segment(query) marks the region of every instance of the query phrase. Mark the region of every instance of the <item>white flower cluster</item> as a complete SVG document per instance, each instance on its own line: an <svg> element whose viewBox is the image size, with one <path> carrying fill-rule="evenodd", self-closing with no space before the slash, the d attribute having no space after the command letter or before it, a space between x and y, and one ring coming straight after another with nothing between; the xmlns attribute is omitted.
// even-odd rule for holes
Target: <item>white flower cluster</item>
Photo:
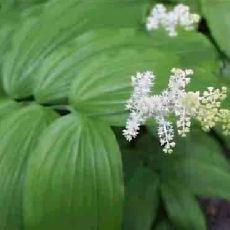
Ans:
<svg viewBox="0 0 230 230"><path fill-rule="evenodd" d="M169 35L170 36L176 36L177 34L176 30L177 26L180 26L186 29L186 30L190 30L194 29L194 24L198 23L201 17L197 14L191 14L188 6L187 6L183 4L179 4L172 9L171 11L167 11L167 10L163 4L156 4L154 8L152 9L148 18L147 17L146 27L148 31L156 30L160 27L161 27L165 28Z"/></svg>
<svg viewBox="0 0 230 230"><path fill-rule="evenodd" d="M200 121L202 126L205 130L209 130L210 128L214 127L215 123L223 121L224 125L223 127L226 131L229 126L226 124L229 119L229 113L224 110L219 109L220 107L220 103L226 96L226 88L216 89L209 87L207 91L205 91L201 94L200 92L186 92L185 89L190 80L189 76L193 74L193 72L190 68L185 70L172 68L167 90L162 91L160 94L152 95L151 91L155 77L153 73L149 71L142 73L137 73L136 76L132 76L132 84L134 88L133 94L127 103L126 108L130 111L130 115L123 133L127 140L130 141L137 136L141 125L145 124L147 119L154 118L158 125L158 135L164 152L171 153L172 149L175 145L174 138L174 131L172 123L168 119L172 114L177 118L176 127L177 125L178 134L184 137L190 131L191 119L195 118Z"/></svg>

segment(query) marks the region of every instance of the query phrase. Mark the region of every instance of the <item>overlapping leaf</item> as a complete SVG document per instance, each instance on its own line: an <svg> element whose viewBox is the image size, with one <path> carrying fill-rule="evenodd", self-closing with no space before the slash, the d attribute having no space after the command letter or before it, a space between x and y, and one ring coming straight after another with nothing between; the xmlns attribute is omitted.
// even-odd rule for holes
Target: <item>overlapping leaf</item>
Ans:
<svg viewBox="0 0 230 230"><path fill-rule="evenodd" d="M128 183L126 187L125 213L124 214L124 230L147 230L151 229L152 224L156 217L159 200L158 191L159 180L158 175L149 169L143 167L139 167L135 174Z"/></svg>
<svg viewBox="0 0 230 230"><path fill-rule="evenodd" d="M83 66L87 66L93 59L97 59L97 55L102 51L106 55L106 50L117 49L121 50L125 47L131 47L136 50L138 46L143 48L143 52L147 49L156 49L165 55L172 67L175 63L175 59L180 58L180 62L177 66L194 68L200 82L206 83L207 75L211 80L215 80L212 74L216 71L216 59L214 49L206 39L201 35L192 32L182 33L175 39L170 38L165 34L160 32L154 33L154 36L150 37L139 31L135 34L127 31L122 33L114 28L127 27L132 27L136 30L141 24L146 4L144 2L132 1L122 2L99 1L96 6L92 2L72 1L63 2L51 1L45 5L43 13L35 20L26 21L15 34L13 41L13 48L9 53L5 62L3 74L4 86L7 92L14 97L25 97L34 93L39 101L46 102L61 102L66 101L67 94L70 85L73 78L78 78L79 70ZM110 28L110 31L93 31L99 28ZM68 42L77 37L77 39L70 43ZM154 63L155 51L152 55ZM168 80L164 77L163 84ZM90 30L91 32L84 34L85 32ZM84 16L84 20L80 19ZM158 63L162 63L159 59Z"/></svg>
<svg viewBox="0 0 230 230"><path fill-rule="evenodd" d="M207 76L209 77L212 84L217 82L213 74L217 69L216 56L212 46L210 44L203 36L195 33L190 34L182 34L175 40L169 38L164 34L159 32L150 37L146 33L132 29L103 29L91 31L80 36L66 46L63 46L56 50L49 56L43 62L37 73L34 93L37 99L42 102L63 101L67 96L72 79L77 78L81 68L87 66L99 56L103 53L104 54L116 53L120 50L127 48L137 50L140 55L147 49L153 50L153 62L155 62L155 49L160 51L167 59L171 59L169 63L173 66L177 58L180 58L180 63L177 64L178 66L194 68L196 74L199 78L198 83L193 85L202 85L207 86ZM166 84L167 78L167 72L165 71L156 69L155 71L159 72L160 82L161 87ZM159 59L158 63L162 64ZM164 77L162 73L166 74Z"/></svg>
<svg viewBox="0 0 230 230"><path fill-rule="evenodd" d="M11 9L11 11L15 9L19 9L21 10L28 7L33 6L35 4L42 3L48 0L1 0L0 3L1 7L1 11L8 11L8 13Z"/></svg>
<svg viewBox="0 0 230 230"><path fill-rule="evenodd" d="M33 78L36 78L36 73L44 59L60 46L67 43L67 42L85 31L100 27L121 27L138 26L143 15L143 6L145 6L145 2L134 1L114 2L101 0L96 3L91 1L87 2L79 0L59 1L51 1L45 4L43 13L35 20L29 20L22 24L13 38L13 48L9 53L5 62L3 74L4 86L7 92L12 96L18 98L25 97L33 93Z"/></svg>
<svg viewBox="0 0 230 230"><path fill-rule="evenodd" d="M220 153L221 149L217 145L210 137L203 136L201 132L192 132L191 137L188 137L177 147L176 152L181 153L180 154L184 152L184 157L175 156L175 159L171 159L168 166L164 164L164 167L171 168L168 170L164 170L162 175L165 181L168 181L170 178L176 182L182 184L192 192L197 195L201 196L210 197L220 197L224 198L229 199L230 195L230 173L229 166L226 160Z"/></svg>
<svg viewBox="0 0 230 230"><path fill-rule="evenodd" d="M213 46L207 38L201 34L197 33L198 32L179 31L178 36L174 38L169 37L160 31L158 32L153 32L152 35L153 44L162 52L168 53L171 53L180 59L179 66L177 67L184 68L190 68L194 70L194 76L191 81L189 88L193 90L200 90L205 88L208 86L217 86L220 84L220 80L215 76L219 70L219 65L216 52ZM164 85L168 80L168 76L164 78ZM161 85L158 86L156 81L156 88L161 88ZM166 59L170 62L170 57Z"/></svg>
<svg viewBox="0 0 230 230"><path fill-rule="evenodd" d="M124 126L125 121L122 116L125 112L125 104L132 90L131 81L131 76L137 72L140 72L152 69L162 77L169 71L171 64L175 65L177 64L176 59L171 55L172 59L170 63L164 61L165 56L156 50L152 49L140 52L135 50L123 49L121 51L111 55L102 55L96 58L83 68L76 78L73 84L70 95L70 102L77 110L85 112L92 115L103 116L113 124L123 124ZM170 55L168 55L169 59Z"/></svg>
<svg viewBox="0 0 230 230"><path fill-rule="evenodd" d="M177 139L177 146L173 153L173 154L165 156L155 138L146 134L141 134L137 141L133 143L129 149L132 153L142 152L142 158L140 162L155 171L158 176L161 185L167 186L167 193L164 195L167 199L168 193L178 194L175 198L176 205L180 206L183 211L186 207L182 209L181 205L186 204L186 202L181 200L183 196L178 190L179 190L183 193L183 189L187 189L190 194L189 196L186 195L183 199L187 199L194 205L194 210L189 213L182 213L186 215L184 217L178 207L178 211L172 218L172 221L180 225L179 229L183 228L181 224L190 223L195 216L199 216L200 210L199 212L193 196L196 195L208 197L213 196L229 199L230 189L230 177L229 164L220 153L220 148L214 140L207 134L195 129L191 133L188 137ZM203 229L204 224L201 216L199 221L195 223L192 229ZM130 161L124 161L124 173L129 172ZM129 173L129 177L132 177L138 169L138 167L132 167L132 173ZM125 153L127 152L127 148L121 143L121 151ZM171 197L168 202L174 202ZM173 208L170 208L171 212L173 212ZM176 188L177 192L173 192Z"/></svg>
<svg viewBox="0 0 230 230"><path fill-rule="evenodd" d="M151 54L145 57L143 54L146 50L152 48L152 40L145 33L131 29L99 29L93 31L87 32L81 35L67 45L61 47L53 52L52 55L48 56L39 69L36 78L36 82L34 92L37 100L43 102L61 101L67 98L68 96L71 83L74 78L82 78L81 69L90 69L92 65L100 64L102 69L104 64L105 65L111 68L111 74L116 69L121 68L119 61L121 57L115 54L123 52L122 57L124 60L125 50L129 49L133 51L134 55L138 57L138 62L144 62L147 57L150 62L151 60ZM86 77L82 80L96 78L97 71ZM128 50L127 55L127 63L130 56ZM107 65L111 62L114 66L112 67ZM153 51L153 62L156 62ZM106 60L101 58L102 55L106 56ZM131 64L136 65L134 58ZM117 80L121 78L126 78L121 75ZM111 85L115 83L112 81ZM144 64L138 64L143 66ZM112 75L109 79L112 79Z"/></svg>
<svg viewBox="0 0 230 230"><path fill-rule="evenodd" d="M8 99L0 99L0 120L4 121L3 120L4 118L11 115L14 112L20 108L21 108L20 104L17 103L12 100Z"/></svg>
<svg viewBox="0 0 230 230"><path fill-rule="evenodd" d="M194 196L191 195L189 191L188 191L182 186L178 186L166 184L162 184L161 188L162 192L162 197L164 201L166 208L167 211L170 218L178 229L204 230L206 229L206 225L204 217L200 208L197 201ZM173 183L172 181L171 184Z"/></svg>
<svg viewBox="0 0 230 230"><path fill-rule="evenodd" d="M53 119L56 116L49 110L36 105L14 111L13 113L12 109L15 109L13 104L9 102L10 103L3 105L8 108L4 111L11 109L11 114L0 122L0 205L0 229L10 230L17 230L22 229L23 223L23 209L22 205L23 199L23 194L26 171L27 160L29 156L36 147L37 141L41 134L41 133ZM1 107L0 111L2 111Z"/></svg>
<svg viewBox="0 0 230 230"><path fill-rule="evenodd" d="M40 230L53 229L59 230L80 228L86 230L96 229L115 230L120 229L121 225L123 186L122 182L120 153L114 136L109 127L97 120L94 122L79 115L69 115L56 121L47 131L44 135L40 143L38 148L31 158L28 169L28 177L25 196L26 200L25 205L26 229Z"/></svg>
<svg viewBox="0 0 230 230"><path fill-rule="evenodd" d="M230 45L229 41L230 33L230 13L229 15L230 7L230 3L229 1L221 0L218 1L214 0L201 0L202 6L202 10L208 22L208 26L209 26L211 30L211 34L213 35L222 51L224 51L229 58L230 58Z"/></svg>

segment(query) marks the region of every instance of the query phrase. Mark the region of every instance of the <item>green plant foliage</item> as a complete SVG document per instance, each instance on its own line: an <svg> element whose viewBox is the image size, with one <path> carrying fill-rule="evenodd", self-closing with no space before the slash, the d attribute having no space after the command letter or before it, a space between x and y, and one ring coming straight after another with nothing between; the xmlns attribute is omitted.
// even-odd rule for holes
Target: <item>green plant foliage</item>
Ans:
<svg viewBox="0 0 230 230"><path fill-rule="evenodd" d="M4 105L9 113L9 107L11 110L11 114L3 120L0 125L0 159L1 157L0 166L0 185L1 189L0 196L0 214L1 220L0 225L0 229L6 229L17 230L22 229L23 223L23 208L22 206L25 180L26 168L28 158L35 146L42 132L53 119L54 117L53 112L36 105L21 109L17 109L14 113L11 109L15 110L15 104L8 102L10 103ZM3 106L1 106L0 111L3 111Z"/></svg>
<svg viewBox="0 0 230 230"><path fill-rule="evenodd" d="M123 154L127 154L128 150L141 159L138 161L155 171L156 175L155 178L159 178L162 195L165 199L170 196L164 203L171 206L167 208L171 221L180 229L205 229L204 219L203 221L202 212L198 208L198 204L196 204L194 196L199 195L209 197L221 197L229 199L230 190L229 183L230 179L229 166L224 157L219 154L220 149L216 142L209 136L201 131L195 129L188 137L177 141L177 146L172 155L166 155L162 154L161 148L157 142L150 134L143 134L138 141L129 147L121 143L120 147ZM131 161L132 157L130 153L128 160L124 161L124 174L128 173L130 179L126 183L126 188L129 184L138 172L139 166L135 164ZM133 214L133 219L137 219L139 218L144 221L144 216L136 215ZM177 207L177 213L170 213ZM174 198L174 202L172 198L173 194L179 194ZM185 203L187 202L194 206L191 207ZM168 202L173 202L172 204L168 204ZM153 213L153 221L155 215ZM125 198L129 200L131 198ZM181 207L183 204L185 207ZM170 207L175 205L175 207Z"/></svg>
<svg viewBox="0 0 230 230"><path fill-rule="evenodd" d="M125 211L124 218L124 229L131 230L148 230L151 228L152 224L156 217L159 200L158 185L159 183L157 175L154 172L147 168L139 167L136 171L135 175L131 179L127 184L126 195Z"/></svg>
<svg viewBox="0 0 230 230"><path fill-rule="evenodd" d="M206 134L194 127L192 133L185 138L176 140L177 145L172 155L164 155L160 147L151 120L146 127L141 127L140 134L135 141L128 143L122 135L122 128L125 124L127 117L125 105L132 92L131 76L142 71L152 70L156 76L153 92L158 93L167 87L170 69L174 67L194 69L194 75L188 88L194 91L203 90L209 86L218 87L222 85L229 85L229 68L230 48L229 44L230 32L229 15L230 5L227 1L203 0L164 1L169 8L180 2L189 5L193 12L199 12L203 18L198 30L186 31L178 29L178 37L170 37L161 29L151 32L145 31L145 21L150 9L158 0L93 0L0 0L0 142L0 230L62 230L66 229L95 230L167 230L171 229L200 230L208 228L196 197L221 197L230 200L230 177L229 164L221 154L222 149L217 143L215 135ZM212 36L203 25L205 20ZM225 138L220 135L219 143ZM224 104L229 107L229 100ZM224 140L229 143L229 138Z"/></svg>
<svg viewBox="0 0 230 230"><path fill-rule="evenodd" d="M207 76L209 76L209 84L211 81L213 85L220 85L219 80L212 74L217 71L217 63L216 54L212 46L204 37L197 34L183 35L183 34L174 40L167 39L163 33L156 33L151 37L147 38L135 35L137 45L132 50L124 48L121 42L121 52L117 51L119 47L114 46L116 53L111 49L104 50L102 55L93 56L93 59L88 59L88 65L82 62L82 66L77 74L71 89L70 98L70 103L77 109L91 114L104 116L113 124L125 125L120 115L124 112L125 104L130 95L131 85L130 76L138 71L150 70L154 68L154 72L157 76L155 89L158 91L165 88L167 84L170 67L176 65L187 68L189 60L193 59L194 64L190 61L190 66L194 67L195 77L199 75L199 81L193 81L191 88L202 89L207 88ZM126 42L130 42L129 47L133 42L129 38ZM121 33L120 37L116 35L116 39L121 39ZM152 39L152 45L146 45L150 43ZM166 57L168 61L164 62Z"/></svg>
<svg viewBox="0 0 230 230"><path fill-rule="evenodd" d="M12 100L6 99L1 99L0 102L0 119L2 120L6 117L10 115L14 112L18 110L21 106L19 104Z"/></svg>
<svg viewBox="0 0 230 230"><path fill-rule="evenodd" d="M177 37L173 38L168 37L163 31L155 31L157 32L152 32L151 37L153 44L154 48L159 48L160 51L166 54L171 53L180 59L179 67L184 68L192 68L194 71L194 77L199 78L199 80L192 79L193 89L202 89L207 86L207 78L209 78L209 84L217 84L218 80L214 74L218 72L219 65L216 52L213 46L204 35L194 32L179 31L179 35ZM164 79L165 83L169 80L167 75ZM155 88L162 88L160 86ZM167 59L170 61L170 58Z"/></svg>
<svg viewBox="0 0 230 230"><path fill-rule="evenodd" d="M108 127L99 121L94 122L82 116L76 114L67 116L59 119L44 133L40 143L34 154L31 156L28 168L28 176L25 197L25 209L26 229L74 229L78 226L83 229L120 229L121 225L123 190L122 181L120 153L114 135Z"/></svg>
<svg viewBox="0 0 230 230"><path fill-rule="evenodd" d="M17 98L25 97L33 93L33 78L36 78L36 73L44 59L60 46L85 31L91 29L107 27L129 27L137 24L142 16L144 2L133 1L132 3L123 3L119 1L113 4L107 1L99 1L95 6L95 2L84 2L80 0L70 0L64 2L60 0L58 1L51 1L47 4L44 7L43 13L39 15L36 19L26 21L23 25L22 24L13 38L13 46L7 57L3 70L4 87L9 94L14 97Z"/></svg>
<svg viewBox="0 0 230 230"><path fill-rule="evenodd" d="M164 56L154 50L149 50L141 53L134 50L127 50L123 49L121 52L114 55L99 57L89 65L85 66L85 67L73 83L73 87L71 90L70 99L70 103L74 105L76 109L82 111L96 115L98 114L103 116L108 115L108 121L109 119L113 125L119 123L124 126L125 122L119 115L125 112L125 104L131 92L131 80L130 76L138 70L142 71L148 69L155 69L160 71L160 67L165 73L170 68L168 63L163 63ZM162 64L157 64L160 59ZM116 115L116 114L118 114L118 120ZM90 76L94 76L91 79Z"/></svg>
<svg viewBox="0 0 230 230"><path fill-rule="evenodd" d="M229 12L230 6L230 2L222 0L218 1L214 0L201 0L202 4L202 9L203 13L208 21L208 25L211 29L211 33L214 37L216 39L217 43L221 49L225 52L229 59L230 57L230 45L229 41L230 33L230 16Z"/></svg>
<svg viewBox="0 0 230 230"><path fill-rule="evenodd" d="M68 97L70 86L73 79L79 80L75 84L72 94L73 95L71 99L73 103L83 104L80 109L84 109L84 105L81 101L87 101L91 99L84 95L86 90L91 93L98 94L94 99L99 103L102 103L99 96L107 97L106 93L111 95L110 98L114 98L114 100L118 101L113 92L112 86L117 87L116 91L120 92L123 100L127 98L130 87L130 75L140 69L144 70L156 67L156 60L163 58L159 52L152 49L152 40L143 32L138 32L134 29L130 28L128 29L98 29L81 35L71 42L67 46L63 46L55 51L43 64L40 69L37 76L37 80L35 88L35 96L38 101L45 102L63 100ZM93 83L94 88L104 84L104 93L101 88L99 93L96 89L91 89ZM82 88L82 83L86 83L86 78L89 83L88 87L84 86L84 92ZM177 58L172 56L172 62L175 63ZM168 64L163 64L165 69L169 69ZM118 108L123 111L124 104ZM96 113L101 111L94 111L94 107L90 108ZM109 106L108 101L105 106ZM132 57L132 63L129 62ZM156 71L160 70L159 66ZM79 96L84 98L78 98ZM115 107L113 110L117 110Z"/></svg>
<svg viewBox="0 0 230 230"><path fill-rule="evenodd" d="M9 12L10 10L14 10L15 8L20 9L20 10L34 5L34 4L43 3L47 1L48 0L2 0L0 1L1 11L4 11Z"/></svg>
<svg viewBox="0 0 230 230"><path fill-rule="evenodd" d="M204 218L201 209L200 209L196 200L190 193L190 192L186 190L187 189L182 186L174 186L176 185L171 186L168 184L162 184L161 188L162 192L162 196L169 216L171 219L175 224L178 230L179 229L184 229L199 230L206 229L205 219Z"/></svg>
<svg viewBox="0 0 230 230"><path fill-rule="evenodd" d="M196 195L204 196L209 197L221 197L229 199L230 191L230 186L229 182L230 178L229 170L229 166L225 159L219 154L220 150L216 143L209 137L205 137L203 133L197 132L193 132L191 136L187 138L177 146L178 157L175 153L175 158L168 161L169 165L163 167L167 169L162 174L165 181L168 181L170 178L178 182L176 183L182 184L192 192ZM184 156L180 156L182 152L184 152ZM192 144L193 148L190 148Z"/></svg>

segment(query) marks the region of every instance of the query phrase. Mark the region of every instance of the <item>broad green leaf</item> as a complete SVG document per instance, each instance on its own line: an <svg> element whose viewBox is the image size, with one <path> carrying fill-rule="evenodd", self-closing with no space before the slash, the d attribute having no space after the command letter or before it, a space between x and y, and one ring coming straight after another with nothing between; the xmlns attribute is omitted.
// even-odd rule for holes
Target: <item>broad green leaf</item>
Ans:
<svg viewBox="0 0 230 230"><path fill-rule="evenodd" d="M0 13L0 26L1 24L0 31L0 50L1 58L0 60L5 59L5 55L7 51L8 52L11 47L11 39L13 35L14 30L19 26L21 22L27 20L31 20L32 17L39 14L41 11L41 7L37 6L36 6L26 9L22 10L16 9L12 9L9 11Z"/></svg>
<svg viewBox="0 0 230 230"><path fill-rule="evenodd" d="M229 164L227 160L223 155L221 152L222 151L221 147L211 135L210 133L206 133L204 132L200 129L196 127L191 127L191 132L186 138L182 138L182 140L180 136L177 140L178 143L175 152L176 154L181 153L185 155L183 156L187 159L192 159L203 162L210 165L215 165L215 166L223 169L224 170L228 170L229 168ZM193 146L193 148L190 147Z"/></svg>
<svg viewBox="0 0 230 230"><path fill-rule="evenodd" d="M14 11L15 7L17 9L23 9L27 7L32 6L35 4L42 3L48 0L1 0L0 3L1 9L2 11L6 11L8 12L13 9Z"/></svg>
<svg viewBox="0 0 230 230"><path fill-rule="evenodd" d="M128 47L142 51L153 48L160 52L164 53L165 58L173 68L176 59L180 58L180 63L177 64L178 67L194 68L196 74L199 78L199 83L197 82L196 86L200 86L200 81L202 86L207 85L207 77L211 82L216 84L213 74L216 70L217 66L215 52L210 42L201 35L195 32L181 32L177 38L169 38L165 33L157 32L150 36L144 33L144 14L146 11L146 1L119 1L113 2L100 0L96 5L90 2L75 1L71 0L66 2L60 1L52 1L45 4L44 11L37 19L25 21L16 32L13 38L13 46L6 59L3 71L4 87L9 94L14 97L19 98L34 94L38 100L44 103L50 102L61 103L66 102L67 95L73 78L78 77L80 66L86 66L99 55L99 51L105 54L107 49L120 50ZM126 28L131 27L136 30L142 27L135 35L132 31L124 38L125 32L121 33L117 28ZM164 87L168 79L168 74L163 77L160 73L159 75L164 81L160 81L159 85ZM109 32L94 32L100 28L109 28ZM81 19L83 14L84 20Z"/></svg>
<svg viewBox="0 0 230 230"><path fill-rule="evenodd" d="M166 155L162 152L162 148L158 144L157 137L147 135L143 135L135 142L133 147L134 151L141 152L149 158L147 162L149 168L150 167L160 174L161 181L166 183L173 180L176 184L180 184L187 188L196 195L208 197L211 196L220 197L230 199L230 174L229 165L226 159L222 156L221 149L218 144L218 143L205 133L193 127L194 128L190 135L185 138L179 137L176 141L176 147L171 155ZM123 151L122 147L120 151Z"/></svg>
<svg viewBox="0 0 230 230"><path fill-rule="evenodd" d="M179 63L176 67L193 69L194 73L188 88L195 91L199 90L203 90L209 86L218 86L221 84L221 80L215 77L219 70L219 63L216 52L213 46L207 38L203 35L194 31L195 32L180 30L182 31L178 31L178 35L174 38L167 36L164 32L160 31L152 32L151 36L156 48L157 48L167 56L168 53L171 53L179 59ZM155 88L158 89L158 88L162 89L163 84L164 88L168 81L169 73L161 80L158 86L159 81L156 80ZM165 57L166 61L170 61L170 57ZM171 64L171 68L173 67Z"/></svg>
<svg viewBox="0 0 230 230"><path fill-rule="evenodd" d="M23 9L14 8L8 11L8 10L3 9L3 12L0 12L0 63L0 69L2 69L2 62L5 60L6 54L10 49L12 44L11 45L11 40L14 32L17 27L22 21L31 19L34 15L39 14L41 7L37 6L33 6L22 10ZM1 70L0 77L0 95L5 95L2 84L2 72Z"/></svg>
<svg viewBox="0 0 230 230"><path fill-rule="evenodd" d="M67 45L63 46L56 50L50 55L39 69L36 79L35 94L37 100L44 102L60 99L67 98L71 80L78 75L79 70L87 65L96 58L103 53L115 53L119 50L124 49L124 47L135 47L136 50L140 50L147 47L150 47L151 41L144 33L138 33L133 29L98 29L100 30L91 31L81 35Z"/></svg>
<svg viewBox="0 0 230 230"><path fill-rule="evenodd" d="M128 48L132 49L140 53L152 47L152 39L143 32L137 31L134 29L128 28L130 29L99 29L87 32L79 36L68 44L57 49L49 56L44 61L37 72L36 81L34 88L34 93L37 100L42 102L65 101L68 96L71 83L74 78L78 78L79 72L91 63L98 59L101 55L110 54L112 59L112 54L114 54ZM107 63L100 63L103 65Z"/></svg>
<svg viewBox="0 0 230 230"><path fill-rule="evenodd" d="M161 189L162 197L165 204L166 209L170 219L176 225L177 229L195 230L199 230L206 229L206 226L204 217L196 199L183 186L178 186L166 184L162 184Z"/></svg>
<svg viewBox="0 0 230 230"><path fill-rule="evenodd" d="M42 132L53 119L56 116L49 110L36 105L32 105L14 112L8 117L1 121L0 126L0 205L0 229L7 230L18 230L22 229L23 223L23 209L22 205L23 199L23 194L27 162L29 156L36 147L37 142Z"/></svg>
<svg viewBox="0 0 230 230"><path fill-rule="evenodd" d="M137 170L143 166L145 162L143 161L147 158L146 153L140 152L136 149L136 146L132 143L128 142L122 134L122 128L118 127L113 127L113 131L116 136L121 152L122 157L122 161L123 167L122 166L123 171L124 179L125 186L131 179L135 174Z"/></svg>
<svg viewBox="0 0 230 230"><path fill-rule="evenodd" d="M179 163L174 166L181 170L178 173L181 182L195 194L200 196L207 197L219 197L227 199L230 199L230 170L226 170L221 167L207 163L193 159L187 159Z"/></svg>
<svg viewBox="0 0 230 230"><path fill-rule="evenodd" d="M56 102L65 102L67 97L72 80L77 77L81 69L87 66L99 56L102 54L112 54L127 48L138 50L138 54L150 49L152 49L155 56L155 49L165 55L165 59L170 59L171 69L175 63L175 59L180 58L180 63L176 64L181 67L188 67L193 68L199 80L193 81L192 85L196 86L196 89L207 87L207 77L211 85L216 84L217 79L213 74L217 68L216 55L214 50L209 41L202 36L196 33L187 34L183 33L175 39L170 38L164 34L159 32L151 36L144 32L133 29L98 29L87 32L79 36L68 44L57 49L43 61L36 75L34 89L34 93L37 100L44 103ZM165 75L159 74L156 87L161 89L166 86L169 74L169 69L168 72L164 71ZM155 61L154 56L152 61Z"/></svg>
<svg viewBox="0 0 230 230"><path fill-rule="evenodd" d="M73 83L70 93L70 103L78 110L94 116L101 116L113 124L118 125L124 125L126 116L121 116L126 114L125 108L125 104L130 95L132 90L131 83L131 76L136 74L136 72L149 70L153 70L160 78L165 76L169 71L172 65L177 65L177 58L169 54L168 55L169 61L165 62L165 55L161 53L157 50L151 49L140 51L133 49L122 49L116 53L108 55L104 54L100 55L83 68L81 70Z"/></svg>
<svg viewBox="0 0 230 230"><path fill-rule="evenodd" d="M123 190L123 185L120 152L113 133L106 125L98 120L91 120L80 115L74 114L59 119L54 123L50 127L44 134L38 147L33 155L31 156L28 168L28 176L25 197L25 211L26 229L40 230L53 229L59 230L80 228L86 230L96 229L115 230L120 229L121 225Z"/></svg>
<svg viewBox="0 0 230 230"><path fill-rule="evenodd" d="M11 115L15 110L16 112L19 108L23 108L22 107L18 102L17 104L15 101L8 99L0 99L0 123L2 123L4 118Z"/></svg>
<svg viewBox="0 0 230 230"><path fill-rule="evenodd" d="M158 175L149 169L147 168L141 167L137 169L135 174L130 180L126 186L126 195L124 217L124 230L147 230L151 229L152 224L156 217L159 200L158 193L158 186L159 184Z"/></svg>
<svg viewBox="0 0 230 230"><path fill-rule="evenodd" d="M211 31L211 33L219 46L225 53L230 59L230 44L229 40L230 34L230 13L229 15L230 7L230 2L225 0L201 0L202 6L202 10L208 22L208 26L210 27Z"/></svg>
<svg viewBox="0 0 230 230"><path fill-rule="evenodd" d="M201 35L194 33L188 34L182 33L176 39L168 38L161 32L156 32L151 36L138 40L142 37L137 35L137 45L132 49L114 47L118 50L115 54L111 54L111 49L109 54L104 53L96 56L88 60L88 64L83 63L77 74L70 92L70 102L76 109L90 114L96 116L103 116L113 124L124 124L124 120L125 116L120 115L124 114L125 104L132 91L130 77L138 71L151 70L157 75L154 88L154 92L159 92L167 86L171 68L175 67L190 68L194 69L195 73L190 88L197 91L211 85L216 86L221 83L213 73L217 72L218 66L215 51L209 41ZM152 45L148 44L152 38ZM140 51L141 43L143 48Z"/></svg>
<svg viewBox="0 0 230 230"><path fill-rule="evenodd" d="M208 165L213 165L221 169L225 170L229 170L229 163L221 153L221 148L219 145L211 136L195 126L193 126L190 133L184 138L177 136L177 134L175 138L176 146L172 154L168 155L163 153L162 148L159 143L159 139L157 134L153 133L153 127L149 130L150 134L146 133L141 135L135 143L133 147L133 151L142 152L143 157L145 154L148 158L144 161L149 163L156 171L161 173L162 181L165 177L166 180L171 180L172 176L175 172L175 176L180 176L180 167L176 165L180 162L182 165L184 160L190 160L190 159L205 163Z"/></svg>
<svg viewBox="0 0 230 230"><path fill-rule="evenodd" d="M43 13L33 20L26 20L18 29L13 38L13 44L12 48L8 54L4 63L3 73L4 87L6 90L12 97L19 98L25 97L33 93L33 79L36 78L36 74L44 59L51 54L54 50L86 31L98 28L111 28L128 27L132 26L138 28L142 21L142 17L145 11L146 1L126 1L122 2L106 1L99 0L96 5L94 1L68 0L70 1L55 0L57 1L51 1L44 5Z"/></svg>
<svg viewBox="0 0 230 230"><path fill-rule="evenodd" d="M163 162L161 167L163 167L162 174L162 178L164 181L168 181L172 180L182 185L187 188L196 195L208 197L220 197L230 199L230 174L229 165L227 161L221 154L221 149L213 139L200 131L192 132L190 136L185 138L183 142L178 140L178 144L173 156L168 158L167 162Z"/></svg>

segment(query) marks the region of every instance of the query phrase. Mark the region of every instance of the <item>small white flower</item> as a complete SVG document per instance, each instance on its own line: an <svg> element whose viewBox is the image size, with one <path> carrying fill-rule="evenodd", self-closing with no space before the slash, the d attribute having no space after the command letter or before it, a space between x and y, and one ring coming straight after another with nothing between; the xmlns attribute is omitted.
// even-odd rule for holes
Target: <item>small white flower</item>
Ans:
<svg viewBox="0 0 230 230"><path fill-rule="evenodd" d="M171 153L173 148L175 147L174 136L174 130L171 122L167 121L171 115L177 118L176 124L179 136L180 134L183 138L190 131L191 119L194 118L200 121L202 128L207 131L211 128L214 127L217 122L221 123L225 134L230 134L230 111L225 109L220 109L221 101L225 99L227 91L226 87L222 87L221 89L215 89L212 87L208 87L208 89L202 93L198 92L186 92L186 87L190 81L190 76L194 72L190 69L185 70L172 68L167 89L163 90L160 94L152 95L151 89L152 89L155 77L153 73L149 71L142 73L137 73L136 76L132 76L132 84L134 88L133 93L127 103L126 108L131 112L126 124L126 128L123 130L123 134L129 142L130 141L137 136L141 125L144 125L149 118L155 119L158 124L158 136L164 152Z"/></svg>
<svg viewBox="0 0 230 230"><path fill-rule="evenodd" d="M123 134L126 138L129 142L130 141L137 136L138 132L139 132L140 126L143 122L143 120L140 114L133 112L130 115L130 116L126 124L126 128L127 129L123 130Z"/></svg>
<svg viewBox="0 0 230 230"><path fill-rule="evenodd" d="M146 25L146 29L149 30L158 29L161 24L162 21L164 21L167 15L166 9L164 5L162 4L156 4L156 5L152 10L150 13L150 15L147 19Z"/></svg>
<svg viewBox="0 0 230 230"><path fill-rule="evenodd" d="M149 31L155 30L159 28L159 27L163 27L168 32L169 36L177 36L176 28L179 26L184 28L186 30L190 30L194 29L194 25L198 23L200 19L200 17L198 14L194 14L190 13L190 11L189 7L183 4L179 4L174 7L171 11L167 11L167 10L163 4L156 4L154 8L151 11L146 23L146 29Z"/></svg>
<svg viewBox="0 0 230 230"><path fill-rule="evenodd" d="M160 143L162 147L163 145L163 151L166 153L170 153L172 152L172 148L175 146L175 142L173 141L174 137L174 131L171 123L167 121L162 117L158 118L157 117L158 127L158 135L160 139Z"/></svg>

